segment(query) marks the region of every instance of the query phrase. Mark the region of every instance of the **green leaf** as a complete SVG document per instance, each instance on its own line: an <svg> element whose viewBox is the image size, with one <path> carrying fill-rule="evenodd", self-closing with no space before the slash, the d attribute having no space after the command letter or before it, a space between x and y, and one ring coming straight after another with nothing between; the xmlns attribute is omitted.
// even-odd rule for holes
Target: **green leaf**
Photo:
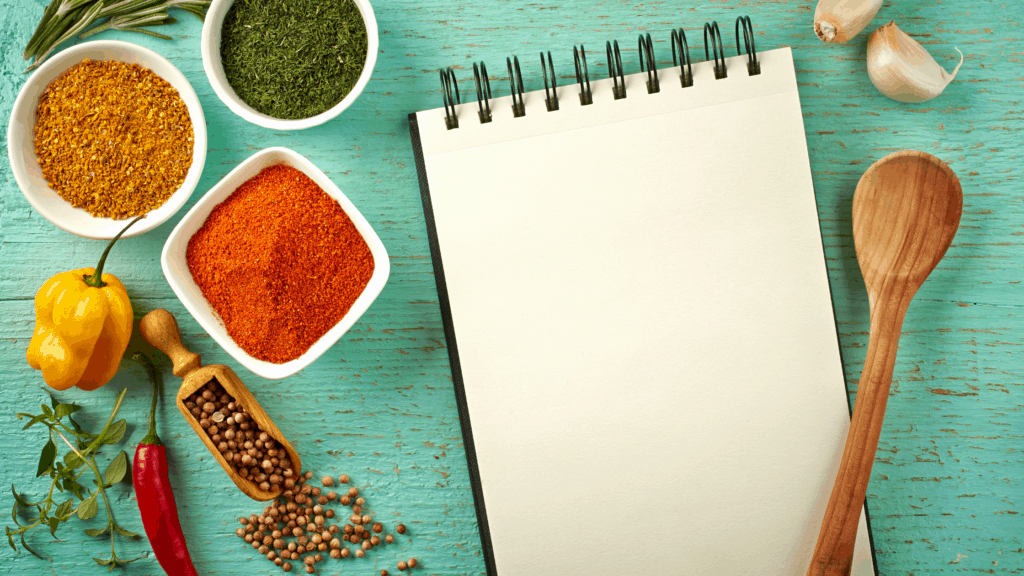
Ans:
<svg viewBox="0 0 1024 576"><path fill-rule="evenodd" d="M47 392L47 394L50 398L52 407L56 409L57 407L60 403L57 398Z"/></svg>
<svg viewBox="0 0 1024 576"><path fill-rule="evenodd" d="M69 491L76 496L81 500L84 499L82 494L83 492L83 488L75 479L71 478L67 478L64 482L64 488Z"/></svg>
<svg viewBox="0 0 1024 576"><path fill-rule="evenodd" d="M26 506L30 506L31 504L21 496L17 492L12 482L11 489L16 502L22 505Z"/></svg>
<svg viewBox="0 0 1024 576"><path fill-rule="evenodd" d="M37 477L44 475L51 469L56 455L56 446L51 438L44 447L41 454L37 472Z"/></svg>
<svg viewBox="0 0 1024 576"><path fill-rule="evenodd" d="M125 420L123 419L113 423L102 435L100 442L104 444L115 444L122 439L126 431L127 425Z"/></svg>
<svg viewBox="0 0 1024 576"><path fill-rule="evenodd" d="M17 552L17 548L12 535L18 532L12 532L9 527L5 527L6 533L10 546Z"/></svg>
<svg viewBox="0 0 1024 576"><path fill-rule="evenodd" d="M18 526L21 526L20 523L17 518L18 507L18 503L16 501L15 503L12 512L12 519L14 523Z"/></svg>
<svg viewBox="0 0 1024 576"><path fill-rule="evenodd" d="M56 517L63 521L69 518L71 513L73 509L73 499L68 499L68 500L60 504L57 508L55 512Z"/></svg>
<svg viewBox="0 0 1024 576"><path fill-rule="evenodd" d="M60 523L59 519L55 517L51 517L48 519L48 523L51 534L55 539L56 537L55 533Z"/></svg>
<svg viewBox="0 0 1024 576"><path fill-rule="evenodd" d="M116 532L124 537L129 538L138 538L139 534L124 529L119 526L115 525L114 528Z"/></svg>
<svg viewBox="0 0 1024 576"><path fill-rule="evenodd" d="M109 525L101 529L86 529L85 532L88 536L96 537L100 536L107 532Z"/></svg>
<svg viewBox="0 0 1024 576"><path fill-rule="evenodd" d="M94 494L84 500L79 504L77 514L81 520L87 520L95 516L98 510L98 504L96 500L96 494Z"/></svg>
<svg viewBox="0 0 1024 576"><path fill-rule="evenodd" d="M25 534L23 531L21 534L21 542L23 547L35 556L42 560L46 560L42 556L29 547L25 539Z"/></svg>
<svg viewBox="0 0 1024 576"><path fill-rule="evenodd" d="M52 417L53 413L52 409L48 406L44 404L41 404L41 408L44 414L48 417Z"/></svg>
<svg viewBox="0 0 1024 576"><path fill-rule="evenodd" d="M23 431L29 428L39 422L46 419L46 415L39 415L34 417L23 427ZM28 416L30 415L25 415Z"/></svg>
<svg viewBox="0 0 1024 576"><path fill-rule="evenodd" d="M117 483L125 478L127 470L127 455L125 451L121 451L111 462L107 468L104 475L105 481L107 485L112 485Z"/></svg>
<svg viewBox="0 0 1024 576"><path fill-rule="evenodd" d="M113 562L113 560L103 560L94 557L93 559L100 565L105 566L111 565Z"/></svg>
<svg viewBox="0 0 1024 576"><path fill-rule="evenodd" d="M76 469L84 465L85 461L81 458L74 452L66 452L63 458L64 463L68 468L72 469Z"/></svg>
<svg viewBox="0 0 1024 576"><path fill-rule="evenodd" d="M80 410L82 408L76 404L60 404L55 407L54 412L57 418L61 418L72 414Z"/></svg>

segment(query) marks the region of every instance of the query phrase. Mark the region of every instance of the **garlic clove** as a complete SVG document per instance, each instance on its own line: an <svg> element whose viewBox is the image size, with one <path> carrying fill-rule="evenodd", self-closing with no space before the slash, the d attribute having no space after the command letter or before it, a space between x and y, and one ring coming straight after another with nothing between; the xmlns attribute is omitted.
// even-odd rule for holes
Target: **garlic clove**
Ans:
<svg viewBox="0 0 1024 576"><path fill-rule="evenodd" d="M883 0L819 0L815 11L814 22L814 30L818 37L826 43L842 43L847 42L867 26L883 4Z"/></svg>
<svg viewBox="0 0 1024 576"><path fill-rule="evenodd" d="M897 27L893 20L872 33L868 41L867 52L867 66L870 79L877 89L888 97L901 102L915 103L927 101L938 96L955 77L963 62L963 54L957 49L961 56L960 62L951 73L942 68L924 47Z"/></svg>

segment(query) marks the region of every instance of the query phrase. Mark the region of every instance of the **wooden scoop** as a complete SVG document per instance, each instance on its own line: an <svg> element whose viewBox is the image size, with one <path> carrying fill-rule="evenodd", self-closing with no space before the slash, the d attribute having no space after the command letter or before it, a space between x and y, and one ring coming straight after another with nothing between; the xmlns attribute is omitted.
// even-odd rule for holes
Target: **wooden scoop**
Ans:
<svg viewBox="0 0 1024 576"><path fill-rule="evenodd" d="M845 576L850 574L857 529L881 431L903 319L914 295L941 259L955 236L962 211L962 190L956 175L942 160L923 152L903 151L884 157L871 166L858 182L853 203L853 231L857 257L869 295L870 317L869 344L856 398L852 419L838 474L829 500L808 574L812 576Z"/></svg>
<svg viewBox="0 0 1024 576"><path fill-rule="evenodd" d="M283 491L282 486L273 491L262 491L256 483L239 475L219 451L205 430L201 428L198 421L185 406L185 400L215 378L229 395L246 410L253 420L285 450L296 474L301 470L301 463L298 455L290 444L235 373L229 367L222 365L201 366L200 355L191 352L184 347L180 338L178 325L172 314L162 309L156 309L145 315L140 323L140 331L148 342L169 356L173 363L173 373L184 379L175 400L179 409L210 451L234 482L245 494L258 501L267 501L278 497Z"/></svg>

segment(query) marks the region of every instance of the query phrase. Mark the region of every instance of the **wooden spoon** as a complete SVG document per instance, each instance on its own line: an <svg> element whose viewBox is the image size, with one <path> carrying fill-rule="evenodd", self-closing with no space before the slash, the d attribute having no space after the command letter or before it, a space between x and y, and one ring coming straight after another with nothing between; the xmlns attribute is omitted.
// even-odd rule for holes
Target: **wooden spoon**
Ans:
<svg viewBox="0 0 1024 576"><path fill-rule="evenodd" d="M271 491L262 491L256 483L239 475L216 447L207 432L200 427L199 422L184 405L185 400L215 378L228 394L245 409L253 420L285 450L296 475L301 471L301 463L298 455L290 444L235 373L229 367L222 365L201 366L200 355L191 352L184 347L180 339L178 324L172 314L162 309L156 309L145 315L140 323L140 331L146 340L171 358L175 375L184 378L177 395L176 405L216 459L235 483L245 494L258 501L267 501L278 497L283 491L283 486Z"/></svg>
<svg viewBox="0 0 1024 576"><path fill-rule="evenodd" d="M857 529L883 422L903 319L913 296L944 255L956 234L962 210L962 190L956 175L943 161L931 155L916 151L903 151L886 156L872 165L859 180L853 203L853 231L858 262L868 291L870 311L870 332L868 349L858 389L851 423L838 474L827 507L807 576L845 576L850 574Z"/></svg>

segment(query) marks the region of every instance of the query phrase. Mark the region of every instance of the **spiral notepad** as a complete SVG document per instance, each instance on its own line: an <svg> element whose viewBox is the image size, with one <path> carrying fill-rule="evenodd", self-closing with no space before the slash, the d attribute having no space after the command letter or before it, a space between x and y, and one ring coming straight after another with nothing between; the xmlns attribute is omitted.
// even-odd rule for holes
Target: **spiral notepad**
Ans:
<svg viewBox="0 0 1024 576"><path fill-rule="evenodd" d="M506 62L507 79L492 79L482 63L460 72L450 69L441 72L442 107L409 115L438 292L487 571L490 576L675 574L804 576L839 463L849 422L845 385L811 178L792 53L789 47L758 53L748 18L736 25L738 57L726 57L717 24L705 26L705 62L693 63L682 28L662 38L640 36L635 54L640 72L626 75L622 48L610 41L602 52L607 78L596 79L593 54L578 46L571 52ZM864 517L854 557L854 575L873 575L875 566ZM661 65L655 53L672 54L675 66Z"/></svg>

